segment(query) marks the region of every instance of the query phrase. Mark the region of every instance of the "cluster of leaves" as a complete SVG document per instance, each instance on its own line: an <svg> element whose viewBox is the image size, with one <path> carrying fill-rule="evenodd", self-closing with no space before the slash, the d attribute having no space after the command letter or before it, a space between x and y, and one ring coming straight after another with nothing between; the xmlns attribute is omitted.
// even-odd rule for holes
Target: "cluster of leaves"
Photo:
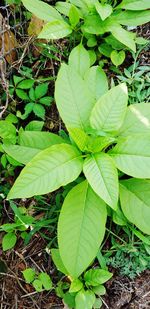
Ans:
<svg viewBox="0 0 150 309"><path fill-rule="evenodd" d="M25 280L27 284L32 284L35 289L37 292L41 292L45 290L48 291L52 289L52 282L50 277L47 273L43 272L36 274L35 270L31 268L28 268L22 272Z"/></svg>
<svg viewBox="0 0 150 309"><path fill-rule="evenodd" d="M78 280L82 274L91 263L97 254L100 245L104 236L108 205L112 210L112 215L115 221L124 220L124 225L128 220L146 234L150 234L149 220L150 216L149 205L150 179L149 116L149 105L145 103L131 105L127 107L128 99L127 88L125 84L120 84L108 90L108 82L104 71L98 66L91 67L89 54L80 43L71 53L69 57L69 64L62 64L56 81L55 94L56 103L61 117L69 133L69 140L51 133L25 130L20 130L16 145L4 141L2 148L6 153L19 162L26 165L22 171L8 195L8 199L25 198L52 192L78 178L81 173L86 177L72 188L66 196L59 216L58 227L59 260L66 267L64 273L71 277L71 281ZM84 307L85 298L89 309L93 308L95 300L90 288L86 285L73 297L81 301L76 301L75 308ZM98 278L102 278L99 273Z"/></svg>
<svg viewBox="0 0 150 309"><path fill-rule="evenodd" d="M50 40L51 39L59 39L68 36L73 37L78 43L82 39L86 40L86 44L90 49L91 58L95 53L95 60L100 53L106 57L110 57L114 65L118 66L125 60L125 50L136 51L136 44L144 44L147 42L145 39L136 37L136 34L128 31L124 29L124 26L136 27L150 21L150 10L149 12L150 5L149 0L131 0L133 1L123 0L120 4L116 1L80 0L60 1L56 3L55 7L49 5L39 0L34 0L31 4L31 0L22 0L23 4L28 10L39 18L45 21L46 23L43 28L38 37L44 39Z"/></svg>
<svg viewBox="0 0 150 309"><path fill-rule="evenodd" d="M44 120L45 118L45 110L44 106L48 106L52 103L53 99L52 97L46 95L48 91L48 83L43 83L34 87L35 80L33 79L25 79L22 77L14 75L13 78L13 82L10 86L10 93L11 95L15 93L22 101L26 102L24 115L23 113L22 115L20 111L17 112L17 117L21 118L22 119L26 119L32 111L38 117Z"/></svg>

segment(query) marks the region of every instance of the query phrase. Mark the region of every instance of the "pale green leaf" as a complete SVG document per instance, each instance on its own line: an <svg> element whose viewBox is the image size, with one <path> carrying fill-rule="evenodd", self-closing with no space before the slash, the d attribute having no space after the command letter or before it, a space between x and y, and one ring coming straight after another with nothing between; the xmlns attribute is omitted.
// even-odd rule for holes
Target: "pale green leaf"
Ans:
<svg viewBox="0 0 150 309"><path fill-rule="evenodd" d="M71 27L70 26L67 22L59 20L54 20L56 21L49 22L45 25L44 26L42 30L38 36L38 38L42 39L46 39L48 40L53 39L51 40L63 38L69 35L72 31Z"/></svg>
<svg viewBox="0 0 150 309"><path fill-rule="evenodd" d="M71 137L74 141L80 150L83 151L85 150L88 143L88 139L89 139L88 135L82 130L77 128L69 128L68 130Z"/></svg>
<svg viewBox="0 0 150 309"><path fill-rule="evenodd" d="M8 121L4 120L0 120L0 136L1 138L11 142L14 143L16 142L16 129L14 125Z"/></svg>
<svg viewBox="0 0 150 309"><path fill-rule="evenodd" d="M142 232L150 235L150 180L134 179L128 179L130 180L121 181L120 184L120 193L121 207L124 214L129 221L137 226Z"/></svg>
<svg viewBox="0 0 150 309"><path fill-rule="evenodd" d="M78 279L74 279L71 283L69 291L70 293L74 293L80 291L83 287L83 283Z"/></svg>
<svg viewBox="0 0 150 309"><path fill-rule="evenodd" d="M90 59L88 51L84 48L82 44L80 43L79 45L74 48L73 49L70 54L69 57L69 66L72 66L83 78L84 76L86 71L89 69L90 65Z"/></svg>
<svg viewBox="0 0 150 309"><path fill-rule="evenodd" d="M79 10L75 7L77 6L72 5L69 11L69 20L72 27L75 28L75 26L79 23L80 17Z"/></svg>
<svg viewBox="0 0 150 309"><path fill-rule="evenodd" d="M44 121L40 121L32 120L34 121L30 121L25 128L26 131L41 131L44 125Z"/></svg>
<svg viewBox="0 0 150 309"><path fill-rule="evenodd" d="M34 269L30 268L25 269L24 271L22 271L24 278L26 282L26 283L30 283L33 282L33 281L35 278L36 273Z"/></svg>
<svg viewBox="0 0 150 309"><path fill-rule="evenodd" d="M142 25L150 21L150 10L147 10L143 11L120 11L112 17L113 21L116 21L114 22L119 23L126 26L137 26ZM123 41L122 43L124 43Z"/></svg>
<svg viewBox="0 0 150 309"><path fill-rule="evenodd" d="M116 25L112 25L112 27L110 24L110 30L113 36L119 41L125 45L130 49L135 52L136 52L135 35L135 34L128 31L124 29L118 24L116 22Z"/></svg>
<svg viewBox="0 0 150 309"><path fill-rule="evenodd" d="M76 71L76 70L69 66L63 64L58 74L55 86L55 94L56 104L59 111L61 117L67 127L74 128L79 128L83 130L89 127L89 119L91 111L94 105L94 101L91 94L82 78Z"/></svg>
<svg viewBox="0 0 150 309"><path fill-rule="evenodd" d="M140 134L146 135L144 134L150 134L150 105L146 103L138 103L140 104L135 104L128 106L126 114L122 127L120 128L119 135L124 136L126 136Z"/></svg>
<svg viewBox="0 0 150 309"><path fill-rule="evenodd" d="M82 291L78 292L75 298L76 307L74 308L79 309L92 309L96 299L94 293L92 291L88 290L84 291L83 289Z"/></svg>
<svg viewBox="0 0 150 309"><path fill-rule="evenodd" d="M113 161L110 156L104 153L99 153L101 154L94 154L88 157L85 161L83 166L83 170L86 178L93 189L106 203L114 209L116 209L117 205L118 197L118 173Z"/></svg>
<svg viewBox="0 0 150 309"><path fill-rule="evenodd" d="M53 145L58 144L64 143L64 140L59 136L53 133L48 132L30 131L22 131L19 135L19 144L22 146L39 149L45 149Z"/></svg>
<svg viewBox="0 0 150 309"><path fill-rule="evenodd" d="M43 272L41 272L38 277L38 278L42 283L43 286L46 291L48 291L52 289L52 281L50 277L47 273Z"/></svg>
<svg viewBox="0 0 150 309"><path fill-rule="evenodd" d="M84 21L85 21L83 26L83 30L88 33L92 34L101 35L99 34L104 34L106 32L111 30L108 30L108 26L107 21L102 21L99 15L94 14L90 14L88 15L87 15Z"/></svg>
<svg viewBox="0 0 150 309"><path fill-rule="evenodd" d="M112 63L116 66L118 66L122 64L124 62L125 58L125 52L123 50L119 51L114 50L110 53L112 54L110 55Z"/></svg>
<svg viewBox="0 0 150 309"><path fill-rule="evenodd" d="M99 247L103 239L105 231L106 216L107 216L105 203L97 196L87 182L88 181L84 181L76 186L70 191L65 199L64 203L62 207L59 219L58 226L58 239L60 254L64 264L68 271L70 275L74 278L78 278L81 273L86 269L95 257L97 253Z"/></svg>
<svg viewBox="0 0 150 309"><path fill-rule="evenodd" d="M27 164L33 157L41 151L41 149L39 149L27 147L16 145L7 144L3 144L3 148L6 153L14 159L19 162L23 164Z"/></svg>
<svg viewBox="0 0 150 309"><path fill-rule="evenodd" d="M26 166L22 171L17 179L14 184L8 195L8 199L31 197L31 196L45 194L56 190L60 187L65 185L71 182L76 179L79 175L82 169L82 159L80 154L76 148L70 145L64 144L54 145L42 151L33 158Z"/></svg>
<svg viewBox="0 0 150 309"><path fill-rule="evenodd" d="M57 270L58 270L66 275L68 274L68 273L64 265L60 256L59 249L51 249L51 251L52 259L54 263L57 268Z"/></svg>
<svg viewBox="0 0 150 309"><path fill-rule="evenodd" d="M127 92L127 88L125 84L121 84L117 86L116 86L111 89L101 97L100 98L97 102L92 111L90 119L91 124L93 128L98 130L102 130L106 132L114 132L118 131L122 124L125 116L127 105L128 97Z"/></svg>
<svg viewBox="0 0 150 309"><path fill-rule="evenodd" d="M88 69L86 73L84 78L88 88L96 101L105 93L108 91L108 81L105 73L102 68L101 68L98 66L94 66Z"/></svg>
<svg viewBox="0 0 150 309"><path fill-rule="evenodd" d="M122 8L128 10L143 10L150 9L150 1L148 0L123 0L119 5L117 8Z"/></svg>
<svg viewBox="0 0 150 309"><path fill-rule="evenodd" d="M62 16L58 13L56 9L44 2L39 0L22 0L23 5L25 6L27 10L28 10L40 19L45 20L50 22L52 21L59 20L63 20Z"/></svg>
<svg viewBox="0 0 150 309"><path fill-rule="evenodd" d="M36 291L38 292L42 292L43 290L43 288L41 280L37 279L35 279L32 284Z"/></svg>
<svg viewBox="0 0 150 309"><path fill-rule="evenodd" d="M102 20L104 20L111 15L112 11L113 11L112 6L106 3L106 5L104 2L104 4L97 2L96 1L95 7Z"/></svg>
<svg viewBox="0 0 150 309"><path fill-rule="evenodd" d="M110 153L113 158L118 169L120 170L128 175L138 178L150 178L150 135L134 135L126 138L122 138Z"/></svg>

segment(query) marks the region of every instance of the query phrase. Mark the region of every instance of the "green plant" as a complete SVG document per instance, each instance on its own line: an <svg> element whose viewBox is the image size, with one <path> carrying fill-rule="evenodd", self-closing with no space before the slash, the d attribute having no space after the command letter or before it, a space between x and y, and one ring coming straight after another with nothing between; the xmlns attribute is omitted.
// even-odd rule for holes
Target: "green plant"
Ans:
<svg viewBox="0 0 150 309"><path fill-rule="evenodd" d="M64 2L62 1L56 2L55 8L41 1L37 0L32 1L28 0L22 0L23 4L28 10L41 19L47 21L38 37L43 39L59 39L68 36L78 42L82 39L85 40L88 47L94 49L98 55L101 54L107 57L110 57L114 65L118 66L125 60L125 51L127 50L136 51L136 43L141 44L141 39L137 38L135 33L132 33L124 29L124 26L137 26L150 21L150 11L148 10L150 7L149 0L135 0L131 2L127 0L123 0L120 4L116 1L80 0L72 0ZM144 38L142 42L143 45Z"/></svg>
<svg viewBox="0 0 150 309"><path fill-rule="evenodd" d="M15 92L17 96L21 99L26 102L24 115L23 113L22 115L20 111L17 112L17 117L21 118L22 119L26 119L32 111L38 117L42 119L46 118L45 117L45 110L44 106L50 106L50 105L53 100L53 98L49 96L46 96L46 95L48 91L48 83L43 83L34 87L33 86L35 82L35 80L31 79L24 79L23 77L19 77L15 75L13 76L14 86L12 83L10 86L10 93L12 94ZM28 93L26 92L29 88L30 89Z"/></svg>
<svg viewBox="0 0 150 309"><path fill-rule="evenodd" d="M35 270L34 270L31 268L27 268L26 270L22 271L24 278L26 282L27 283L32 284L34 288L37 292L41 292L45 290L48 291L52 289L52 282L50 277L47 273L43 272L36 274Z"/></svg>
<svg viewBox="0 0 150 309"><path fill-rule="evenodd" d="M48 132L39 132L41 136L47 133L53 137L53 146L48 147L48 141L44 150L37 149L33 151L33 139L28 148L28 152L23 153L24 149L21 145L8 145L5 150L20 162L26 165L8 194L8 199L23 198L52 192L73 181L83 172L86 179L71 189L64 200L58 223L58 240L60 256L65 267L72 280L78 279L96 256L104 236L108 205L116 212L119 199L122 213L129 221L137 226L143 233L150 234L149 220L150 216L149 205L150 179L150 165L149 104L137 104L127 107L128 98L126 84L120 84L109 90L106 76L102 69L97 66L91 67L88 53L81 44L70 53L69 64L62 64L56 81L55 94L56 102L60 115L66 126L70 136L70 145L56 135ZM27 132L22 132L25 143L27 140ZM42 141L37 137L38 148L40 149ZM93 308L90 303L89 308Z"/></svg>

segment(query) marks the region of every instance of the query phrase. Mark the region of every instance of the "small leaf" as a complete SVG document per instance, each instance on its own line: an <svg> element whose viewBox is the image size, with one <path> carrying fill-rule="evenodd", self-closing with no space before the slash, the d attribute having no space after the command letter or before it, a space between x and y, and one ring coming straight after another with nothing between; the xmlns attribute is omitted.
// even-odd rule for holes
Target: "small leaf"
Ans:
<svg viewBox="0 0 150 309"><path fill-rule="evenodd" d="M17 86L17 88L22 89L29 89L33 86L34 82L34 80L30 79L26 79L20 82L19 83Z"/></svg>
<svg viewBox="0 0 150 309"><path fill-rule="evenodd" d="M123 63L125 59L125 52L123 50L118 52L115 50L111 52L111 60L114 65L117 66L121 65Z"/></svg>
<svg viewBox="0 0 150 309"><path fill-rule="evenodd" d="M87 285L95 286L99 286L99 285L104 283L109 280L112 276L112 275L113 274L108 271L102 269L96 268L98 269L91 269L87 271L84 275L84 279L85 279Z"/></svg>
<svg viewBox="0 0 150 309"><path fill-rule="evenodd" d="M17 239L16 235L15 234L10 232L10 233L5 234L5 235L2 240L2 245L3 251L6 251L13 248L15 246Z"/></svg>
<svg viewBox="0 0 150 309"><path fill-rule="evenodd" d="M43 290L43 288L41 280L35 279L37 280L34 280L32 284L33 284L33 286L37 292L42 292Z"/></svg>
<svg viewBox="0 0 150 309"><path fill-rule="evenodd" d="M74 279L71 283L69 291L71 293L75 293L79 291L83 288L83 283L78 279Z"/></svg>
<svg viewBox="0 0 150 309"><path fill-rule="evenodd" d="M34 98L39 99L47 94L48 88L49 83L48 85L48 83L45 83L41 84L35 87L35 92L34 90L35 96L36 97Z"/></svg>
<svg viewBox="0 0 150 309"><path fill-rule="evenodd" d="M34 88L31 88L29 91L29 98L32 99L30 100L34 102L36 100L35 96L35 92Z"/></svg>
<svg viewBox="0 0 150 309"><path fill-rule="evenodd" d="M19 98L23 100L29 100L29 98L27 94L24 90L20 89L16 89L16 93Z"/></svg>
<svg viewBox="0 0 150 309"><path fill-rule="evenodd" d="M100 309L102 307L103 303L101 299L100 298L96 298L93 308L96 309Z"/></svg>
<svg viewBox="0 0 150 309"><path fill-rule="evenodd" d="M78 292L75 298L76 307L74 308L79 309L92 309L95 302L95 296L93 292L89 290L85 291L83 290L79 292Z"/></svg>
<svg viewBox="0 0 150 309"><path fill-rule="evenodd" d="M63 38L71 34L72 30L70 26L67 22L59 20L56 20L52 22L49 22L45 25L44 26L42 30L38 36L38 38L43 39L48 39L46 40L54 39L58 39Z"/></svg>
<svg viewBox="0 0 150 309"><path fill-rule="evenodd" d="M53 97L46 96L46 97L41 98L39 101L39 103L47 106L50 106L54 99L53 98Z"/></svg>
<svg viewBox="0 0 150 309"><path fill-rule="evenodd" d="M41 272L38 277L39 279L42 283L42 285L43 285L45 290L48 291L52 289L52 282L50 277L47 273Z"/></svg>
<svg viewBox="0 0 150 309"><path fill-rule="evenodd" d="M77 10L76 6L72 5L69 11L69 20L73 28L77 25L80 19L80 17L78 9Z"/></svg>
<svg viewBox="0 0 150 309"><path fill-rule="evenodd" d="M31 268L27 268L26 270L22 271L24 278L27 284L28 283L32 283L34 281L35 275L36 275L35 270L34 270Z"/></svg>
<svg viewBox="0 0 150 309"><path fill-rule="evenodd" d="M150 4L149 0L123 0L118 6L117 8L122 8L128 10L143 10L150 9Z"/></svg>
<svg viewBox="0 0 150 309"><path fill-rule="evenodd" d="M44 107L40 104L34 104L33 109L34 114L40 118L43 119L45 118L45 111Z"/></svg>
<svg viewBox="0 0 150 309"><path fill-rule="evenodd" d="M44 125L44 122L42 121L38 121L34 120L30 122L26 125L25 130L28 131L41 131Z"/></svg>
<svg viewBox="0 0 150 309"><path fill-rule="evenodd" d="M92 289L95 294L99 296L105 295L106 293L106 289L103 285L99 284L101 285L94 286Z"/></svg>
<svg viewBox="0 0 150 309"><path fill-rule="evenodd" d="M25 78L19 76L13 75L13 79L15 86L21 81Z"/></svg>
<svg viewBox="0 0 150 309"><path fill-rule="evenodd" d="M108 17L110 16L113 11L113 9L111 5L107 4L104 3L104 4L97 2L96 1L95 7L102 20L104 20Z"/></svg>

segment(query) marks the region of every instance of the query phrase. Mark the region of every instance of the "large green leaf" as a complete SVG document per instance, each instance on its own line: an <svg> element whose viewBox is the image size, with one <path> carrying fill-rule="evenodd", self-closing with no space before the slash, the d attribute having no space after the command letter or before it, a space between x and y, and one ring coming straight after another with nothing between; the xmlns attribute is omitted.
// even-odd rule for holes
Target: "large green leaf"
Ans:
<svg viewBox="0 0 150 309"><path fill-rule="evenodd" d="M111 15L111 14L113 10L112 6L108 4L104 4L98 2L98 0L95 4L96 11L97 11L100 16L102 20L104 20Z"/></svg>
<svg viewBox="0 0 150 309"><path fill-rule="evenodd" d="M117 21L115 25L113 23L114 23L114 19L112 18L112 25L110 25L110 30L113 36L119 41L133 51L136 52L135 35L135 34L128 31L122 28L121 25L117 24Z"/></svg>
<svg viewBox="0 0 150 309"><path fill-rule="evenodd" d="M56 21L49 22L45 25L44 26L42 30L38 36L38 38L43 39L48 39L46 40L54 39L58 39L63 38L69 35L72 31L71 26L66 22L62 20L54 20Z"/></svg>
<svg viewBox="0 0 150 309"><path fill-rule="evenodd" d="M102 130L106 132L114 132L118 131L122 124L125 116L127 104L128 97L127 92L127 88L125 84L121 84L111 89L105 94L100 98L94 107L91 114L90 121L93 128L98 130Z"/></svg>
<svg viewBox="0 0 150 309"><path fill-rule="evenodd" d="M7 144L3 144L3 146L2 146L5 152L14 159L19 162L23 164L27 164L33 157L41 151L42 150L38 149L27 147L16 145Z"/></svg>
<svg viewBox="0 0 150 309"><path fill-rule="evenodd" d="M119 4L118 8L122 8L128 10L135 10L135 11L139 10L143 10L150 9L150 1L148 0L124 0Z"/></svg>
<svg viewBox="0 0 150 309"><path fill-rule="evenodd" d="M134 224L143 232L150 235L150 180L132 179L128 179L130 180L121 181L120 184L120 193L121 207L125 216L126 216L128 220Z"/></svg>
<svg viewBox="0 0 150 309"><path fill-rule="evenodd" d="M16 142L16 129L14 125L8 121L4 120L0 120L0 136L1 138L11 142L14 143Z"/></svg>
<svg viewBox="0 0 150 309"><path fill-rule="evenodd" d="M137 26L141 25L150 21L150 11L148 10L144 10L146 11L120 11L112 16L112 20L123 25L128 26Z"/></svg>
<svg viewBox="0 0 150 309"><path fill-rule="evenodd" d="M22 0L23 5L25 6L27 10L28 10L36 16L41 19L44 20L48 21L63 20L62 16L60 15L56 9L46 3L42 1L36 0Z"/></svg>
<svg viewBox="0 0 150 309"><path fill-rule="evenodd" d="M75 299L76 309L92 309L96 299L94 292L90 290L86 290L86 291L83 289L77 293Z"/></svg>
<svg viewBox="0 0 150 309"><path fill-rule="evenodd" d="M118 169L119 169L128 175L138 178L150 178L150 135L136 135L134 136L130 136L126 138L122 138L118 143L113 149L110 154L111 154L115 162Z"/></svg>
<svg viewBox="0 0 150 309"><path fill-rule="evenodd" d="M98 66L94 66L90 68L89 69L86 73L84 78L86 82L88 88L96 101L105 93L108 91L108 81L105 73L102 68L101 68Z"/></svg>
<svg viewBox="0 0 150 309"><path fill-rule="evenodd" d="M110 156L104 153L99 153L101 154L94 154L90 156L85 161L83 166L83 170L86 177L89 183L95 192L110 206L114 209L118 208L117 207L118 195L118 173L113 161Z"/></svg>
<svg viewBox="0 0 150 309"><path fill-rule="evenodd" d="M84 181L73 188L68 194L63 204L59 219L58 226L58 239L60 254L63 262L70 275L74 278L78 278L81 273L86 269L95 257L97 253L99 247L103 239L105 230L106 216L106 205L94 192L87 182L88 181Z"/></svg>
<svg viewBox="0 0 150 309"><path fill-rule="evenodd" d="M90 59L88 51L84 48L82 44L80 43L79 45L74 48L71 52L69 56L69 65L76 69L79 74L83 77L84 77L86 71L89 69L90 65Z"/></svg>
<svg viewBox="0 0 150 309"><path fill-rule="evenodd" d="M76 179L79 175L82 169L82 159L80 154L76 148L70 145L64 144L54 145L42 151L33 158L26 166L22 171L13 186L8 195L8 199L31 197L31 196L45 194L54 191L60 187L69 183Z"/></svg>
<svg viewBox="0 0 150 309"><path fill-rule="evenodd" d="M19 144L22 146L39 149L44 149L56 144L59 144L64 143L64 140L59 136L53 133L48 132L30 131L23 131L19 133Z"/></svg>
<svg viewBox="0 0 150 309"><path fill-rule="evenodd" d="M86 32L91 34L95 34L98 35L103 34L108 30L107 26L107 22L106 21L102 21L102 20L98 14L97 15L95 14L89 14L85 19L84 25L83 25L82 29Z"/></svg>
<svg viewBox="0 0 150 309"><path fill-rule="evenodd" d="M58 74L55 86L55 97L57 106L61 117L67 127L74 128L79 128L83 130L89 127L89 117L92 109L94 105L94 100L81 76L77 73L75 69L65 64L63 64Z"/></svg>
<svg viewBox="0 0 150 309"><path fill-rule="evenodd" d="M126 136L138 134L150 134L150 105L146 103L141 103L137 104L134 104L129 106L127 109L126 115L122 126L120 129L119 135L124 136Z"/></svg>

